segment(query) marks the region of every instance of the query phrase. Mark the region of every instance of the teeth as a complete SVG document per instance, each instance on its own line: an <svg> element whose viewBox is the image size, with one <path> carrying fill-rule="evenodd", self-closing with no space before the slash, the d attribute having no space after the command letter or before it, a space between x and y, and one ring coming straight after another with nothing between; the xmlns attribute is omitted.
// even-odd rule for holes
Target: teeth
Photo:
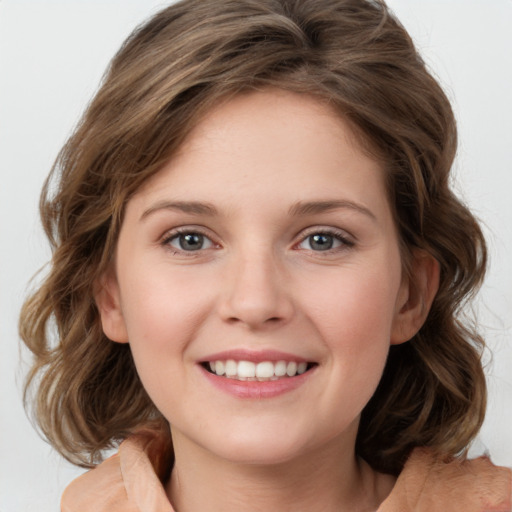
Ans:
<svg viewBox="0 0 512 512"><path fill-rule="evenodd" d="M293 362L289 362L287 366L286 372L289 377L296 375L297 371L297 363Z"/></svg>
<svg viewBox="0 0 512 512"><path fill-rule="evenodd" d="M238 367L237 363L233 360L227 360L226 363L225 368L226 376L231 377L233 377L237 375L237 367Z"/></svg>
<svg viewBox="0 0 512 512"><path fill-rule="evenodd" d="M278 361L275 365L274 373L276 377L282 377L287 374L286 373L287 367L287 363L284 361Z"/></svg>
<svg viewBox="0 0 512 512"><path fill-rule="evenodd" d="M256 363L250 361L220 360L208 362L210 370L217 375L240 380L256 380L260 381L275 380L286 376L291 377L305 373L307 366L307 362L283 361L285 360L275 362L267 361Z"/></svg>
<svg viewBox="0 0 512 512"><path fill-rule="evenodd" d="M257 364L256 369L256 377L261 378L270 378L275 375L274 374L274 367L273 363L269 362L261 362Z"/></svg>
<svg viewBox="0 0 512 512"><path fill-rule="evenodd" d="M256 367L255 363L248 361L239 361L237 371L238 377L245 378L254 378L256 373Z"/></svg>
<svg viewBox="0 0 512 512"><path fill-rule="evenodd" d="M216 374L220 376L224 375L225 371L225 365L223 361L216 361L215 366L215 370Z"/></svg>

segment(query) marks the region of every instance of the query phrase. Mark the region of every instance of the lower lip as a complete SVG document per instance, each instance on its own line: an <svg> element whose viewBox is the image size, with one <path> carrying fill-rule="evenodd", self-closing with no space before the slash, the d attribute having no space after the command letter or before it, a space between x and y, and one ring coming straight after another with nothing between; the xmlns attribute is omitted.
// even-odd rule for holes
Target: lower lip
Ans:
<svg viewBox="0 0 512 512"><path fill-rule="evenodd" d="M309 370L303 374L271 381L240 381L236 379L218 376L209 372L201 366L199 366L205 377L216 387L222 391L238 398L249 399L264 399L276 397L292 391L296 389L309 379L310 375L314 372L315 368Z"/></svg>

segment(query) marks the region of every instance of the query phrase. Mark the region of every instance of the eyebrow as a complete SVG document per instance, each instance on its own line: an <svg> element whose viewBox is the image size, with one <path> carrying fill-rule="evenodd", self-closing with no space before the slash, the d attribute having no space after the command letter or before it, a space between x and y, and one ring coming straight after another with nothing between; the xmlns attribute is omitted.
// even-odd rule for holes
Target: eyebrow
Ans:
<svg viewBox="0 0 512 512"><path fill-rule="evenodd" d="M300 201L294 204L289 208L288 213L291 216L301 216L319 214L340 209L349 209L364 214L376 222L377 219L373 212L364 206L360 204L347 200L327 200L325 201L312 201L308 202ZM172 201L164 200L158 202L143 212L140 218L141 221L156 212L163 210L173 210L194 215L201 215L214 216L218 215L218 210L210 203L191 201Z"/></svg>
<svg viewBox="0 0 512 512"><path fill-rule="evenodd" d="M361 204L346 200L328 200L326 201L320 201L304 202L300 201L291 206L289 210L289 215L293 216L297 216L318 214L340 209L349 209L363 214L369 217L376 222L377 219L374 213L369 209Z"/></svg>
<svg viewBox="0 0 512 512"><path fill-rule="evenodd" d="M192 201L170 201L164 200L158 202L143 212L140 218L141 221L156 212L163 210L174 210L189 214L198 215L205 215L214 216L218 214L217 209L212 204Z"/></svg>

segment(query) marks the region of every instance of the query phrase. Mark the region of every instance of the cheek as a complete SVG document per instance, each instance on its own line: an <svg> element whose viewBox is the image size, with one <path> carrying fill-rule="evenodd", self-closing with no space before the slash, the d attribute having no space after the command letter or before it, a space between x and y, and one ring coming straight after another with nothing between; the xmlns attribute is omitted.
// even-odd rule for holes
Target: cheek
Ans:
<svg viewBox="0 0 512 512"><path fill-rule="evenodd" d="M184 362L187 347L194 334L194 323L188 302L180 299L174 294L169 294L166 287L162 286L153 289L152 293L145 297L138 295L126 309L127 325L130 347L138 374L142 384L157 409L170 420L170 413L178 408L182 397L191 393L187 388L186 369Z"/></svg>
<svg viewBox="0 0 512 512"><path fill-rule="evenodd" d="M198 293L197 287L191 285L190 280L179 276L167 276L164 268L155 267L137 274L133 273L125 278L126 287L123 291L122 308L131 349L138 372L144 386L157 406L161 406L159 396L169 385L169 376L183 373L183 364L187 348L196 335L198 327L201 323L201 317L205 314L204 295ZM178 384L180 379L172 379Z"/></svg>
<svg viewBox="0 0 512 512"><path fill-rule="evenodd" d="M168 270L164 265L159 267L147 268L142 272L134 273L126 276L124 281L127 285L122 294L123 298L122 307L123 313L131 340L137 343L141 340L151 344L163 343L167 345L171 337L187 338L187 332L192 331L197 324L203 296L191 280L177 273L170 275Z"/></svg>
<svg viewBox="0 0 512 512"><path fill-rule="evenodd" d="M370 266L336 269L326 273L316 273L315 280L310 282L316 285L307 294L301 293L303 300L301 310L307 314L308 325L316 330L311 335L322 343L324 347L322 362L327 379L315 398L322 424L326 430L326 436L333 436L346 428L348 424L357 418L374 393L380 381L390 347L390 335L397 289L399 279L396 275L383 277L379 268Z"/></svg>
<svg viewBox="0 0 512 512"><path fill-rule="evenodd" d="M332 367L332 374L335 381L334 389L349 389L353 390L350 400L354 400L354 407L359 408L365 404L373 394L380 380L388 355L396 301L400 278L400 270L388 269L387 274L376 266L371 268L340 271L317 281L317 291L309 296L308 303L303 306L308 312L330 356L329 363ZM320 292L322 282L325 290Z"/></svg>
<svg viewBox="0 0 512 512"><path fill-rule="evenodd" d="M389 343L392 325L395 312L395 306L398 289L397 280L368 269L364 271L346 271L324 277L324 281L315 278L316 292L309 294L308 303L303 306L304 310L308 311L318 328L323 331L328 339L335 340L347 348L360 349L367 345L371 346L379 342Z"/></svg>

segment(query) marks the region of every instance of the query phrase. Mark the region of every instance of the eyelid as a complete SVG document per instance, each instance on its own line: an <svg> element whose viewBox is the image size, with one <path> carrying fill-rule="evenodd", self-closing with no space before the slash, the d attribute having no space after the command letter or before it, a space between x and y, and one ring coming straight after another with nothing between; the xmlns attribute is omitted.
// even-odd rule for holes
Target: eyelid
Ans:
<svg viewBox="0 0 512 512"><path fill-rule="evenodd" d="M313 252L324 252L326 253L333 252L353 247L356 242L355 237L345 230L336 227L318 226L313 226L302 231L299 236L300 236L299 241L295 245L296 247L303 243L310 236L317 234L322 234L332 236L340 242L343 246L323 251L316 251L310 250Z"/></svg>
<svg viewBox="0 0 512 512"><path fill-rule="evenodd" d="M220 244L216 241L215 236L212 236L211 231L201 226L193 225L185 225L169 229L159 238L158 243L169 248L175 253L186 253L187 257L213 248L219 248ZM345 230L338 228L319 225L320 226L312 226L301 231L297 236L299 239L294 245L295 249L310 236L317 234L322 234L332 236L336 239L341 242L342 246L324 251L326 253L333 252L354 246L356 242L355 237ZM183 234L195 234L199 234L211 241L212 247L196 250L198 251L186 251L170 246L170 241ZM321 251L311 251L314 252L323 252Z"/></svg>
<svg viewBox="0 0 512 512"><path fill-rule="evenodd" d="M211 247L194 251L187 251L171 246L170 242L179 236L185 234L199 234L210 241L213 248L217 248L220 246L212 235L210 231L200 226L192 225L186 225L173 228L166 231L159 239L159 244L170 248L175 253L183 253L189 256L211 249Z"/></svg>

